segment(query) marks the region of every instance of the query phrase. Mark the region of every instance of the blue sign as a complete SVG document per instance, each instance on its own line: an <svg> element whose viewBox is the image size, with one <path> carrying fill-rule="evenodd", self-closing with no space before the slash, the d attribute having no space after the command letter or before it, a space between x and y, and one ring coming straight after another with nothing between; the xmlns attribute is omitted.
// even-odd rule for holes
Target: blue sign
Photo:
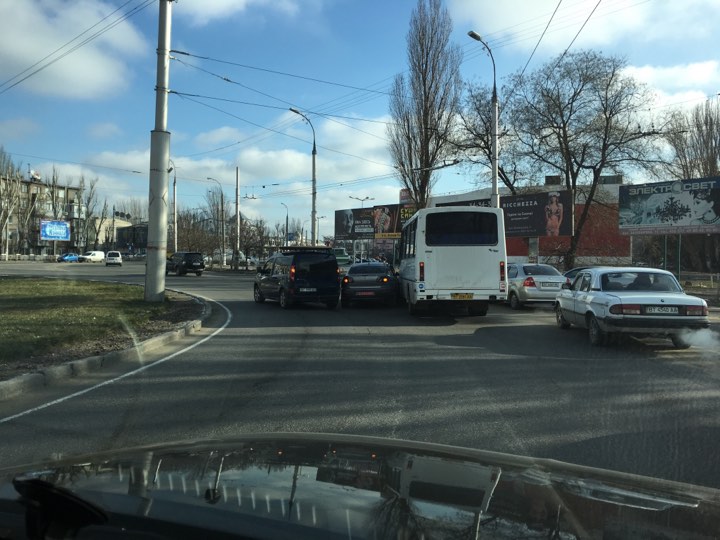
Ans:
<svg viewBox="0 0 720 540"><path fill-rule="evenodd" d="M41 221L40 234L40 239L50 241L69 241L71 236L70 223L65 221Z"/></svg>

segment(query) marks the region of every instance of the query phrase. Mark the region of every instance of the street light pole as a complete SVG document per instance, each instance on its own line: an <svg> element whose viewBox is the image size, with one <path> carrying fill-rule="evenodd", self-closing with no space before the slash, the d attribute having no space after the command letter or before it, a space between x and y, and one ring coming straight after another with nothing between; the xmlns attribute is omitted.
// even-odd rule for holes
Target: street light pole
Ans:
<svg viewBox="0 0 720 540"><path fill-rule="evenodd" d="M176 168L174 162L170 158L169 162L170 166L167 172L173 172L173 232L174 240L173 242L174 252L178 252L177 241L178 236L177 233L177 204L176 181Z"/></svg>
<svg viewBox="0 0 720 540"><path fill-rule="evenodd" d="M291 107L290 111L303 117L311 127L313 135L312 160L312 198L311 221L311 244L315 245L317 240L316 231L316 197L317 193L316 176L316 157L317 153L316 148L316 139L314 127L312 123L307 116L295 108Z"/></svg>
<svg viewBox="0 0 720 540"><path fill-rule="evenodd" d="M281 206L282 204L286 209L286 224L285 228L286 244L284 245L288 246L289 244L289 228L288 230L289 222L289 212L288 208L286 204L281 202Z"/></svg>
<svg viewBox="0 0 720 540"><path fill-rule="evenodd" d="M355 196L349 196L349 198L357 200L361 202L361 208L365 207L364 206L364 202L370 200L374 200L374 198L367 196L363 198L353 197Z"/></svg>
<svg viewBox="0 0 720 540"><path fill-rule="evenodd" d="M318 217L317 218L317 225L316 229L318 236L318 240L320 239L319 228L319 221L326 218L326 216L320 216Z"/></svg>
<svg viewBox="0 0 720 540"><path fill-rule="evenodd" d="M208 180L211 180L217 183L220 189L221 203L220 201L221 209L220 207L221 225L221 261L223 268L226 264L225 241L225 228L224 205L224 194L222 186L219 181L211 177L207 177Z"/></svg>
<svg viewBox="0 0 720 540"><path fill-rule="evenodd" d="M499 109L496 85L496 67L494 57L490 48L480 35L472 30L468 32L468 36L475 40L480 42L488 52L492 62L493 70L492 110L491 135L491 156L492 178L491 207L497 208L500 206L498 186L498 137Z"/></svg>

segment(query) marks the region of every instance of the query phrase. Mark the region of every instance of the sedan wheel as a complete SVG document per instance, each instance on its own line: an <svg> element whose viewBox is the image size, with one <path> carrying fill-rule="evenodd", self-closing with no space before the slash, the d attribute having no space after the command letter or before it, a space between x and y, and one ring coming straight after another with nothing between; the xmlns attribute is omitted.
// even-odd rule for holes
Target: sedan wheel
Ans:
<svg viewBox="0 0 720 540"><path fill-rule="evenodd" d="M563 314L559 305L557 305L555 309L556 319L557 326L562 329L566 329L570 328L571 324L565 319Z"/></svg>
<svg viewBox="0 0 720 540"><path fill-rule="evenodd" d="M516 293L511 293L509 300L510 305L511 309L516 310L521 309L522 305Z"/></svg>
<svg viewBox="0 0 720 540"><path fill-rule="evenodd" d="M257 303L263 303L265 299L264 295L262 293L257 285L255 285L254 288L254 301Z"/></svg>
<svg viewBox="0 0 720 540"><path fill-rule="evenodd" d="M589 340L592 346L601 346L605 344L607 338L606 333L602 331L597 320L593 315L589 315L588 328L588 332Z"/></svg>
<svg viewBox="0 0 720 540"><path fill-rule="evenodd" d="M680 349L686 349L690 348L691 344L682 337L678 335L674 335L670 337L675 348Z"/></svg>
<svg viewBox="0 0 720 540"><path fill-rule="evenodd" d="M286 290L285 289L281 289L279 295L279 301L281 308L285 309L289 309L291 305L291 301L287 294Z"/></svg>

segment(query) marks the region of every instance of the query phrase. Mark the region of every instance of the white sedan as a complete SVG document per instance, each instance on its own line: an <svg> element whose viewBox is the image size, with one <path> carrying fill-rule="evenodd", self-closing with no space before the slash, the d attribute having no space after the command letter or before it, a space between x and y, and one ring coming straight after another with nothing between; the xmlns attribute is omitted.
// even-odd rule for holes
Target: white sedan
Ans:
<svg viewBox="0 0 720 540"><path fill-rule="evenodd" d="M643 336L656 335L669 337L676 348L687 348L691 345L686 338L689 332L709 327L707 304L703 299L685 294L673 273L659 269L630 267L626 268L600 267L580 271L571 285L564 285L555 302L556 321L559 328L566 329L573 325L587 329L591 345L605 345L610 335L629 334Z"/></svg>

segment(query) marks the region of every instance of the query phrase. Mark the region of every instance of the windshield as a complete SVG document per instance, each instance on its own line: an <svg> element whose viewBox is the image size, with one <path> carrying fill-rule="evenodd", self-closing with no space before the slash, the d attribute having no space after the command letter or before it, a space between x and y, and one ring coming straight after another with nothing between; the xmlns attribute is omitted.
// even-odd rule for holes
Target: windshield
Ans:
<svg viewBox="0 0 720 540"><path fill-rule="evenodd" d="M322 434L416 441L578 465L720 490L720 143L720 61L716 36L720 12L719 1L485 2L466 0L284 0L280 1L0 0L0 383L0 462L4 468L181 441L225 440L248 434ZM400 491L390 481L408 461L383 471L382 490L374 483L365 495L410 525L415 504L494 495L481 485L450 495L438 479L417 478ZM547 529L574 516L570 498L532 507L535 516L515 536L564 537ZM195 493L200 503L222 456L205 469L172 477L173 488ZM282 499L268 514L297 517L289 492L256 492L255 513ZM618 512L616 524L592 523L589 534L627 536L633 516ZM465 536L500 526L491 513L472 514ZM278 472L299 483L317 473L299 461ZM448 538L407 529L376 538ZM356 538L355 515L350 504L335 515L351 521L346 535ZM228 493L251 487L239 471ZM301 505L301 519L312 521L312 506ZM422 506L424 514L447 515L450 511ZM540 485L556 479L532 476Z"/></svg>

